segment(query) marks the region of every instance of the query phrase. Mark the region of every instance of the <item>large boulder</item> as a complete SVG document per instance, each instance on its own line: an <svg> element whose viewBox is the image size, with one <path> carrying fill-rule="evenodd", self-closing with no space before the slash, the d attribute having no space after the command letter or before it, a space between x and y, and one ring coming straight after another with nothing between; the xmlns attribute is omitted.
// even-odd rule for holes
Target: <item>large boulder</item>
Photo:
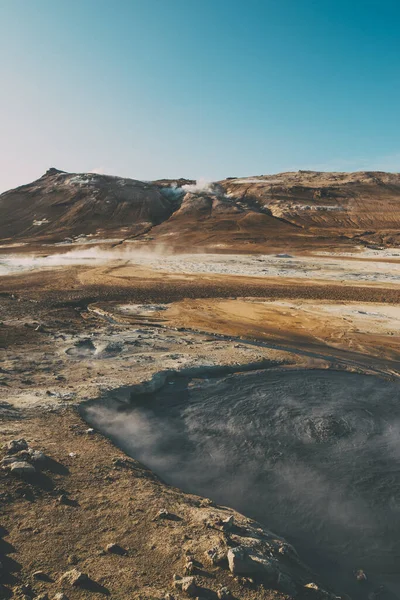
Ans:
<svg viewBox="0 0 400 600"><path fill-rule="evenodd" d="M15 454L23 450L28 450L28 444L25 439L21 438L21 439L9 441L6 445L6 449L8 454Z"/></svg>
<svg viewBox="0 0 400 600"><path fill-rule="evenodd" d="M44 466L49 459L45 454L41 451L30 449L29 450L29 460L34 464L38 465L39 467Z"/></svg>
<svg viewBox="0 0 400 600"><path fill-rule="evenodd" d="M66 572L62 575L61 580L65 581L71 585L71 586L76 587L83 586L89 582L89 578L87 574L83 573L76 569L71 570Z"/></svg>
<svg viewBox="0 0 400 600"><path fill-rule="evenodd" d="M276 561L267 559L258 553L249 548L238 546L239 547L229 549L227 556L230 571L235 575L241 575L245 576L259 574L272 581L276 581L279 573L277 566Z"/></svg>
<svg viewBox="0 0 400 600"><path fill-rule="evenodd" d="M176 575L174 578L174 587L181 590L189 596L194 597L198 595L198 588L195 581L194 577L190 576L185 577L181 577Z"/></svg>
<svg viewBox="0 0 400 600"><path fill-rule="evenodd" d="M36 470L34 466L25 461L15 461L9 465L10 471L15 474L21 476L30 476L35 474Z"/></svg>

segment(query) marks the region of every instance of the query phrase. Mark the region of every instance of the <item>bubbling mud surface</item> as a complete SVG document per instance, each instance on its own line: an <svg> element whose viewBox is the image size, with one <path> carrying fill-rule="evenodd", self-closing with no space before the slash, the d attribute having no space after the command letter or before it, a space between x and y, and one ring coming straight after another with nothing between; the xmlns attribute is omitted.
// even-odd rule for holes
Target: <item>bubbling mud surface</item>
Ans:
<svg viewBox="0 0 400 600"><path fill-rule="evenodd" d="M397 596L400 590L400 384L371 376L334 371L277 370L273 369L210 379L176 378L152 395L131 397L131 404L122 403L115 394L85 407L85 418L131 455L151 468L166 481L187 491L210 497L218 503L229 505L260 521L295 545L301 556L339 592L346 592L359 597L360 588L354 577L354 570L364 569L368 577L368 593L381 585Z"/></svg>

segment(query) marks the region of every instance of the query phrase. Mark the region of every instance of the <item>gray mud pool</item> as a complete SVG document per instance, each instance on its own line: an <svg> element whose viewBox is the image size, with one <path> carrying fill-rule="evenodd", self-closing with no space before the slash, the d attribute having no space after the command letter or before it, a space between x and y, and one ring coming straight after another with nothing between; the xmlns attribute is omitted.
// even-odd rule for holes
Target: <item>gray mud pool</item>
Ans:
<svg viewBox="0 0 400 600"><path fill-rule="evenodd" d="M85 407L85 418L130 455L149 467L167 482L190 492L210 497L218 503L231 506L262 523L292 543L301 555L337 592L364 598L382 585L379 597L400 597L400 384L371 376L334 371L267 370L207 379L176 378L154 394L132 397L128 404L111 395ZM361 589L354 576L356 569L363 569L368 577L367 587Z"/></svg>

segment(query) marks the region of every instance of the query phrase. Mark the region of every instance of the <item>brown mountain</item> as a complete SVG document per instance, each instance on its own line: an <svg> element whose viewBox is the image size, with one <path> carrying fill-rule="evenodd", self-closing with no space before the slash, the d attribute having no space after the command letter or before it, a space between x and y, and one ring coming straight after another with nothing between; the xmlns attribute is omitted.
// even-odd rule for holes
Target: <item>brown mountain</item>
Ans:
<svg viewBox="0 0 400 600"><path fill-rule="evenodd" d="M0 195L0 236L2 240L23 240L48 242L61 241L86 235L96 238L136 239L147 244L161 244L180 250L195 247L210 250L260 251L269 248L279 249L329 247L360 243L378 245L400 245L400 174L378 172L334 173L303 171L244 178L229 178L219 182L197 185L191 180L163 180L147 182L95 174L71 174L51 168L44 176L32 183Z"/></svg>
<svg viewBox="0 0 400 600"><path fill-rule="evenodd" d="M43 241L60 241L80 235L91 235L101 238L125 237L134 236L147 231L170 216L172 212L171 202L161 193L158 187L147 183L130 179L93 174L71 174L51 168L37 181L3 193L0 197L0 238L5 239L17 239Z"/></svg>
<svg viewBox="0 0 400 600"><path fill-rule="evenodd" d="M306 171L299 171L275 175L240 179L230 179L222 182L225 192L233 198L251 198L263 206L267 206L273 215L286 220L317 236L338 238L342 235L352 238L358 237L365 241L373 241L379 244L387 243L397 245L400 241L400 174L380 172L333 173Z"/></svg>

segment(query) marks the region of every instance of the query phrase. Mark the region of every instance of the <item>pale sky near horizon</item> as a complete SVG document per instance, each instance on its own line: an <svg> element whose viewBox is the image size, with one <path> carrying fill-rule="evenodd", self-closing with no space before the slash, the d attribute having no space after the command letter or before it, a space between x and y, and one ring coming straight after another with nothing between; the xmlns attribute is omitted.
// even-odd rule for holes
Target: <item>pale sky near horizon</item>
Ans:
<svg viewBox="0 0 400 600"><path fill-rule="evenodd" d="M52 166L72 172L96 171L140 179L189 177L215 180L230 176L246 176L301 169L332 170L377 170L400 171L400 36L400 2L394 0L59 0L0 0L0 192L36 179Z"/></svg>

